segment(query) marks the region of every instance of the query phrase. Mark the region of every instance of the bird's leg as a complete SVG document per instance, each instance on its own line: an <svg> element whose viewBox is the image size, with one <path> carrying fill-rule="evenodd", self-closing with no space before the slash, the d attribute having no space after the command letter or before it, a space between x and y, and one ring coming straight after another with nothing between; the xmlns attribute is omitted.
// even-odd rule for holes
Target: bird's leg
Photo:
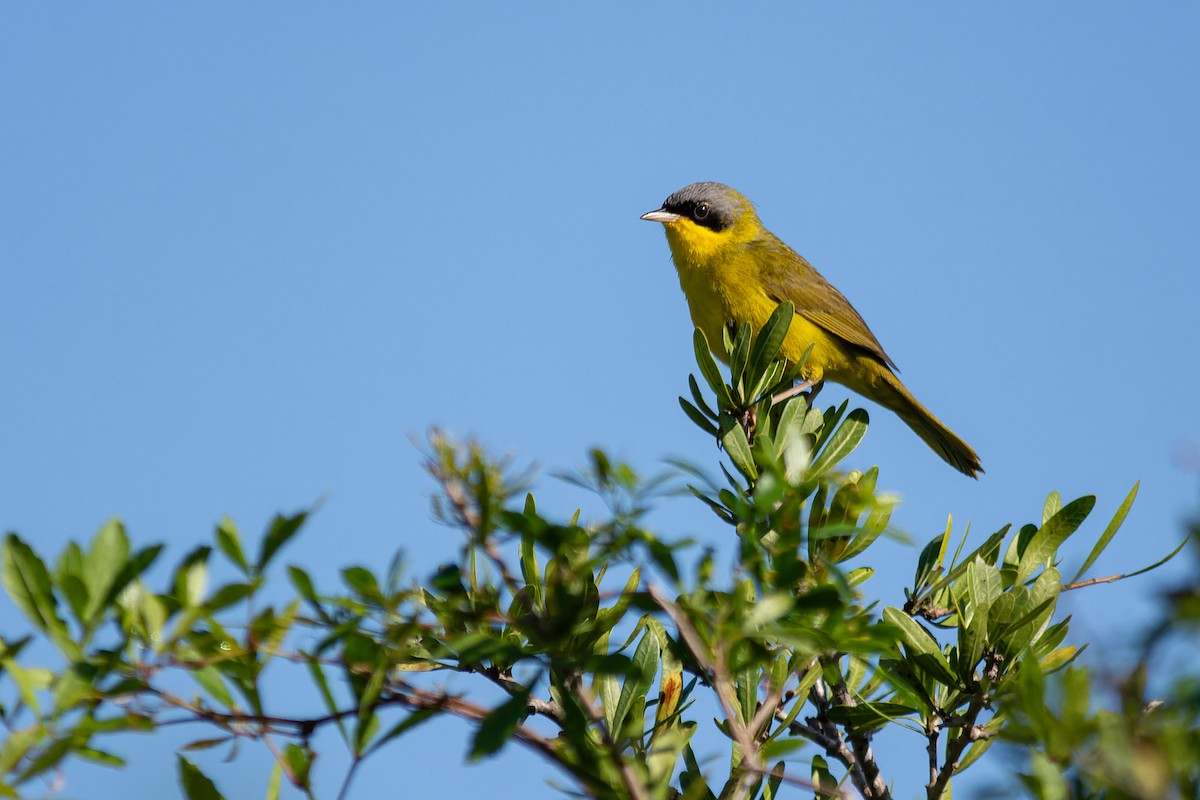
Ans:
<svg viewBox="0 0 1200 800"><path fill-rule="evenodd" d="M813 384L811 389L807 395L807 402L809 407L811 408L817 396L823 387L824 383L823 379Z"/></svg>
<svg viewBox="0 0 1200 800"><path fill-rule="evenodd" d="M813 401L823 386L824 380L812 381L814 380L807 380L777 394L772 397L772 405L778 404L807 391L807 400L810 407Z"/></svg>

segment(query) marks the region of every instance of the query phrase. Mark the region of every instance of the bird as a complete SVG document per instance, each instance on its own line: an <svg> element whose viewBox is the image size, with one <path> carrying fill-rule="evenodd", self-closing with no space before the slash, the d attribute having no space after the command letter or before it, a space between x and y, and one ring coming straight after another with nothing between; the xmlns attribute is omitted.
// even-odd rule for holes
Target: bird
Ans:
<svg viewBox="0 0 1200 800"><path fill-rule="evenodd" d="M817 390L826 379L838 383L896 413L935 453L960 472L976 479L983 471L978 454L913 396L897 376L898 369L855 308L808 261L764 227L752 203L735 189L717 182L698 182L685 186L669 196L658 209L642 214L641 219L662 224L693 323L704 333L715 356L728 363L722 332L728 325L762 327L781 302L792 302L795 312L779 355L794 364L811 348L800 375Z"/></svg>

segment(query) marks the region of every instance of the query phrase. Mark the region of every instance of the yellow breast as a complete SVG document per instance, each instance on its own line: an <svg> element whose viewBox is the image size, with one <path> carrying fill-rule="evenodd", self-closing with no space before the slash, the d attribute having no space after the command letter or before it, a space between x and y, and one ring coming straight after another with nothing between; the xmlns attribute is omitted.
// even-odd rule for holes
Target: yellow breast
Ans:
<svg viewBox="0 0 1200 800"><path fill-rule="evenodd" d="M703 331L713 352L724 361L728 361L721 331L732 322L739 326L746 322L756 331L762 327L779 304L764 291L754 259L747 256L738 257L743 251L736 247L705 246L705 237L682 236L667 225L667 237L694 325ZM780 354L790 361L798 361L811 344L812 348L804 371L806 378L819 381L828 373L837 374L849 366L842 342L798 313L794 318Z"/></svg>

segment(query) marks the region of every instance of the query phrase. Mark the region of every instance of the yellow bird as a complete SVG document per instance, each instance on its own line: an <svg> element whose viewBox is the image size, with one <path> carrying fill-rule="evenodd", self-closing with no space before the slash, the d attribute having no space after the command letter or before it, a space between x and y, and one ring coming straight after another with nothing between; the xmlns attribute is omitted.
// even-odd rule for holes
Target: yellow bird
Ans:
<svg viewBox="0 0 1200 800"><path fill-rule="evenodd" d="M853 306L802 257L764 227L749 199L731 188L717 182L691 183L668 197L660 209L644 214L641 219L662 223L694 324L703 331L715 355L728 362L721 331L728 325L748 323L757 331L781 302L790 301L796 312L781 350L783 358L796 363L812 345L802 376L818 388L825 379L837 382L895 412L911 429L948 463L971 478L983 471L977 453L918 402L895 375L897 368Z"/></svg>

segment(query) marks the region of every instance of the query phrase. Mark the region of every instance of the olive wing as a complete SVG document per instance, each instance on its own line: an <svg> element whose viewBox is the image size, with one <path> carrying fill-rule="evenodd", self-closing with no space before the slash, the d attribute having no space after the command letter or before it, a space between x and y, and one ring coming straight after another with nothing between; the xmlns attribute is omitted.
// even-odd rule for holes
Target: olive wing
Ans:
<svg viewBox="0 0 1200 800"><path fill-rule="evenodd" d="M797 313L847 342L868 351L894 371L900 372L860 315L843 295L834 287L805 259L777 238L772 236L767 239L760 239L750 244L756 263L760 265L760 275L765 291L776 302L791 301Z"/></svg>

